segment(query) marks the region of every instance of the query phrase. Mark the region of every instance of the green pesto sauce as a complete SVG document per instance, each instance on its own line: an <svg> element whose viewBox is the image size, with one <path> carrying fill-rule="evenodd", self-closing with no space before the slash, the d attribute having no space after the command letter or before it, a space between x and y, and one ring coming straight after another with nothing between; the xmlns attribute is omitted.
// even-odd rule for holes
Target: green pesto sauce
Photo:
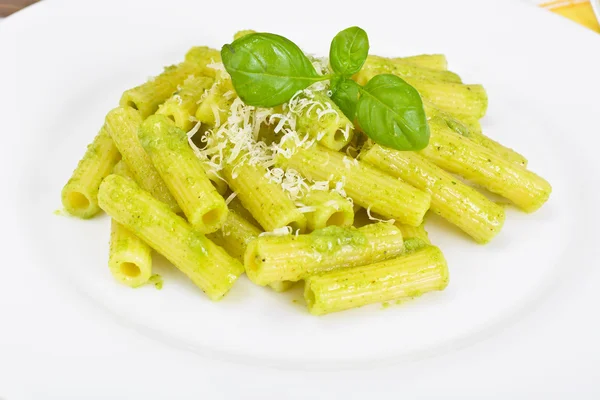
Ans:
<svg viewBox="0 0 600 400"><path fill-rule="evenodd" d="M404 240L404 253L411 253L424 247L428 245L426 242L419 238L409 238Z"/></svg>
<svg viewBox="0 0 600 400"><path fill-rule="evenodd" d="M356 229L344 228L336 226L330 226L325 228L314 231L310 235L312 238L312 245L319 253L334 253L346 246L359 247L367 246L367 239L365 235Z"/></svg>
<svg viewBox="0 0 600 400"><path fill-rule="evenodd" d="M149 277L148 284L154 284L154 285L157 290L161 290L163 287L163 278L158 274L153 274L150 278Z"/></svg>

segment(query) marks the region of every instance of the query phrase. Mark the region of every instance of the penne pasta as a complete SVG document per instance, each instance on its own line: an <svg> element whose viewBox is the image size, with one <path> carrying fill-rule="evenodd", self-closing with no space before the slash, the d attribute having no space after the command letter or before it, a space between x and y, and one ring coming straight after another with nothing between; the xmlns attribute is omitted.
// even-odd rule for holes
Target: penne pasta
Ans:
<svg viewBox="0 0 600 400"><path fill-rule="evenodd" d="M420 67L438 70L448 70L448 65L447 60L445 55L441 54L423 54L414 56L402 57L401 59L412 64L416 65Z"/></svg>
<svg viewBox="0 0 600 400"><path fill-rule="evenodd" d="M117 281L132 287L138 287L148 282L152 274L152 261L151 248L144 242L126 228L113 219L111 221L111 231L109 251L109 259L108 263L110 271ZM132 181L135 181L129 169L123 160L117 162L112 172Z"/></svg>
<svg viewBox="0 0 600 400"><path fill-rule="evenodd" d="M290 106L300 108L296 122L297 131L301 134L305 133L314 138L322 145L327 148L338 151L348 144L352 140L354 133L354 128L351 121L347 118L339 108L328 96L323 93L315 92L309 97L302 96L297 100L298 105Z"/></svg>
<svg viewBox="0 0 600 400"><path fill-rule="evenodd" d="M244 263L248 277L255 283L262 286L279 281L297 281L311 275L337 268L344 268L376 262L399 255L403 250L403 241L401 231L392 224L385 223L369 224L361 229L332 226L305 235L261 236L249 244L244 257Z"/></svg>
<svg viewBox="0 0 600 400"><path fill-rule="evenodd" d="M244 271L243 266L220 247L195 230L181 217L175 214L163 203L157 200L134 183L121 176L112 174L108 176L101 185L98 196L100 206L110 216L148 244L155 250L164 256L186 275L213 300L219 300L230 290L236 280Z"/></svg>
<svg viewBox="0 0 600 400"><path fill-rule="evenodd" d="M199 65L189 62L185 62L178 65L169 66L165 68L164 72L141 85L124 92L119 103L123 107L130 107L138 111L143 119L144 118L156 112L159 106L173 94L176 90L178 85L182 84L185 79L192 75L198 74L203 69Z"/></svg>
<svg viewBox="0 0 600 400"><path fill-rule="evenodd" d="M357 80L362 80L360 74L366 74L373 75L389 73L402 77L410 77L420 79L428 79L445 82L462 83L460 76L450 71L444 70L425 68L414 64L401 58L387 58L376 56L369 56L366 61L362 69L359 73Z"/></svg>
<svg viewBox="0 0 600 400"><path fill-rule="evenodd" d="M431 135L429 146L423 150L419 152L423 157L449 172L457 174L489 190L506 198L525 211L532 212L540 208L548 199L552 189L548 182L534 173L507 160L485 148L472 142L453 131L442 121L430 119Z"/></svg>
<svg viewBox="0 0 600 400"><path fill-rule="evenodd" d="M413 252L391 259L368 265L351 268L336 270L319 275L311 276L305 280L305 299L310 313L314 315L321 315L363 306L369 304L394 300L399 300L418 297L427 292L444 290L450 280L446 261L442 253L437 247L427 246Z"/></svg>
<svg viewBox="0 0 600 400"><path fill-rule="evenodd" d="M117 107L109 112L106 117L105 125L116 146L119 150L133 177L137 184L150 193L156 198L169 206L172 211L179 212L180 208L152 163L152 161L142 146L138 136L138 130L143 120L139 112L130 107Z"/></svg>
<svg viewBox="0 0 600 400"><path fill-rule="evenodd" d="M98 205L97 195L100 184L105 177L110 174L116 163L120 160L121 156L110 135L103 126L93 141L88 147L85 154L78 164L67 184L62 188L61 198L63 206L68 213L74 216L85 219L90 218L102 211Z"/></svg>
<svg viewBox="0 0 600 400"><path fill-rule="evenodd" d="M218 231L209 234L206 236L216 244L224 248L228 254L242 262L248 245L252 241L258 237L262 230L252 224L234 211L229 210L226 221Z"/></svg>
<svg viewBox="0 0 600 400"><path fill-rule="evenodd" d="M353 204L338 193L333 191L328 191L314 190L309 192L300 199L300 202L312 210L305 213L307 221L308 230L312 231L324 228L328 226L334 226L347 227L352 225L354 221L354 213Z"/></svg>
<svg viewBox="0 0 600 400"><path fill-rule="evenodd" d="M212 78L204 77L189 76L177 91L158 108L157 114L164 115L172 120L177 127L187 132L195 125L194 116L198 107L198 102L207 90L211 87L214 82Z"/></svg>
<svg viewBox="0 0 600 400"><path fill-rule="evenodd" d="M265 231L270 231L288 226L294 231L304 232L307 224L306 217L297 208L289 197L280 186L270 181L266 176L266 169L258 165L254 166L244 163L240 163L234 167L226 166L223 171L230 188L234 191L242 204L252 215Z"/></svg>
<svg viewBox="0 0 600 400"><path fill-rule="evenodd" d="M316 145L310 148L297 148L295 152L290 158L280 157L277 161L287 168L293 168L297 170L304 176L315 181L320 180L334 182L341 182L345 193L357 204L386 218L394 219L402 223L416 226L420 225L426 212L429 208L431 199L430 195L386 174L366 163Z"/></svg>
<svg viewBox="0 0 600 400"><path fill-rule="evenodd" d="M361 159L431 195L431 210L464 231L479 243L487 243L499 232L503 225L505 217L504 208L488 199L483 195L460 181L415 152L402 152L375 144L369 149L361 154Z"/></svg>
<svg viewBox="0 0 600 400"><path fill-rule="evenodd" d="M109 259L108 263L110 271L117 281L132 287L138 287L147 283L152 274L152 263L151 248L144 242L122 225L113 219L111 222L111 231L109 251Z"/></svg>
<svg viewBox="0 0 600 400"><path fill-rule="evenodd" d="M139 138L142 146L150 158L154 166L179 205L191 225L201 233L209 233L218 230L225 222L228 210L224 199L216 190L206 173L201 161L197 158L189 144L186 133L182 130L170 123L167 117L160 115L154 115L144 121L139 130Z"/></svg>

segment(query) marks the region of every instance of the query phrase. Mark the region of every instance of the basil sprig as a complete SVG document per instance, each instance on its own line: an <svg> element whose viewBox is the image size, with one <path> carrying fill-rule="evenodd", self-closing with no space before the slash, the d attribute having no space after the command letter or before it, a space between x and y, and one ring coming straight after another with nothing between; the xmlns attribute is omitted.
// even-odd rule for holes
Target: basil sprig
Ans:
<svg viewBox="0 0 600 400"><path fill-rule="evenodd" d="M289 101L295 93L319 81L331 80L332 99L349 119L356 122L363 131L376 143L398 150L420 150L426 147L429 141L429 129L420 95L413 87L395 75L385 74L374 76L364 87L349 78L360 71L368 56L369 44L367 33L359 27L350 27L338 33L332 41L330 48L330 64L333 71L332 75L319 75L308 58L296 44L281 36L268 33L252 33L223 46L221 53L224 66L231 77L236 92L246 104L262 107L273 107Z"/></svg>

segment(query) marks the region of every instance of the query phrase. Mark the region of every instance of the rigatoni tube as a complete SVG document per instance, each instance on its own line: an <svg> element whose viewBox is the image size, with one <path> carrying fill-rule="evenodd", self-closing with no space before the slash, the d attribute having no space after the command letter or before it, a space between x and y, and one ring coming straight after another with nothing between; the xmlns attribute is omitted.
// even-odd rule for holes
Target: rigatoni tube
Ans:
<svg viewBox="0 0 600 400"><path fill-rule="evenodd" d="M332 226L304 235L262 236L249 243L244 259L244 263L248 277L255 283L262 286L279 281L297 281L310 275L327 271L336 268L342 268L372 263L399 255L403 250L403 241L401 231L392 224L385 223L369 224L359 229L353 228L343 228Z"/></svg>
<svg viewBox="0 0 600 400"><path fill-rule="evenodd" d="M217 77L212 86L199 101L195 116L198 121L208 126L212 127L219 126L224 123L227 119L229 111L233 102L237 97L230 78L221 79Z"/></svg>
<svg viewBox="0 0 600 400"><path fill-rule="evenodd" d="M299 114L296 120L296 129L301 134L306 133L310 136L317 139L322 145L330 149L338 151L348 144L352 139L354 134L354 128L351 121L347 118L335 103L324 93L315 92L309 97L305 97L298 99Z"/></svg>
<svg viewBox="0 0 600 400"><path fill-rule="evenodd" d="M424 223L417 227L401 224L396 223L395 225L399 228L402 233L404 242L404 247L405 253L411 252L431 244L430 239L429 241L428 233L425 228Z"/></svg>
<svg viewBox="0 0 600 400"><path fill-rule="evenodd" d="M186 53L185 60L186 62L195 64L201 68L197 75L215 78L219 70L212 68L211 64L221 62L220 51L215 49L204 46L194 46Z"/></svg>
<svg viewBox="0 0 600 400"><path fill-rule="evenodd" d="M436 119L441 118L451 129L472 141L496 153L502 157L523 167L527 167L527 159L516 151L501 144L486 136L482 132L481 125L477 119L467 118L458 119L454 115L440 110L427 101L424 101L424 107L428 119Z"/></svg>
<svg viewBox="0 0 600 400"><path fill-rule="evenodd" d="M171 262L186 275L213 300L219 300L227 293L244 269L240 262L231 257L222 249L193 228L181 217L175 214L163 203L157 200L134 183L121 176L112 174L108 176L101 185L98 196L100 207L115 220L123 225Z"/></svg>
<svg viewBox="0 0 600 400"><path fill-rule="evenodd" d="M444 111L463 117L478 119L484 116L487 110L488 100L487 95L484 89L481 85L467 85L459 83L440 81L440 80L416 78L404 75L401 78L411 85L418 91L420 95L428 100L436 107ZM378 70L372 69L367 69L358 73L354 78L358 83L363 85L367 83L370 79L379 74Z"/></svg>
<svg viewBox="0 0 600 400"><path fill-rule="evenodd" d="M525 211L532 212L540 208L549 198L552 188L546 180L534 173L467 139L456 133L441 121L433 119L429 121L431 129L430 143L425 149L419 152L424 157L447 171L461 176L489 190L506 198Z"/></svg>
<svg viewBox="0 0 600 400"><path fill-rule="evenodd" d="M115 279L124 284L133 287L137 287L147 283L151 276L152 272L152 265L151 248L144 242L122 225L113 219L111 222L111 231L109 251L109 268Z"/></svg>
<svg viewBox="0 0 600 400"><path fill-rule="evenodd" d="M147 283L151 276L152 268L152 263L151 248L147 244L118 222L113 219L111 221L111 231L109 253L109 268L113 276L120 282L132 287L137 287ZM112 172L132 181L135 181L130 171L125 162L122 160L117 163Z"/></svg>
<svg viewBox="0 0 600 400"><path fill-rule="evenodd" d="M178 65L166 67L161 74L142 84L123 93L119 104L124 107L130 107L138 110L142 117L144 118L156 112L160 104L170 97L177 88L188 76L197 74L202 70L202 66L193 62L185 62Z"/></svg>
<svg viewBox="0 0 600 400"><path fill-rule="evenodd" d="M120 152L132 175L137 184L147 191L151 193L154 197L168 205L172 211L179 212L179 207L176 201L169 191L166 185L153 165L149 156L141 145L138 135L139 128L143 120L139 112L130 107L117 107L109 112L106 117L105 124L106 128Z"/></svg>
<svg viewBox="0 0 600 400"><path fill-rule="evenodd" d="M173 120L174 124L181 129L187 132L193 127L194 123L193 119L198 106L198 102L203 95L213 84L213 78L190 76L186 79L178 90L160 106L156 114L164 115Z"/></svg>
<svg viewBox="0 0 600 400"><path fill-rule="evenodd" d="M298 201L313 210L305 212L308 230L312 231L334 225L336 226L347 227L352 225L354 221L354 213L353 204L338 193L333 191L311 190Z"/></svg>
<svg viewBox="0 0 600 400"><path fill-rule="evenodd" d="M406 76L423 79L431 79L447 82L462 83L461 78L456 74L450 71L425 68L411 63L401 58L387 58L370 55L367 59L363 67L359 73L381 74L390 73L402 77Z"/></svg>
<svg viewBox="0 0 600 400"><path fill-rule="evenodd" d="M220 230L206 236L214 242L214 243L222 247L233 257L243 262L245 252L249 243L257 238L262 231L254 225L234 211L230 210L226 222ZM290 289L294 283L290 281L271 282L269 285L275 292L283 292Z"/></svg>
<svg viewBox="0 0 600 400"><path fill-rule="evenodd" d="M306 218L298 209L289 197L280 186L272 182L265 176L267 172L265 168L259 165L253 165L243 162L233 167L227 164L223 171L230 188L234 191L242 204L266 231L271 231L278 228L289 226L295 231L304 232L307 223Z"/></svg>
<svg viewBox="0 0 600 400"><path fill-rule="evenodd" d="M347 195L357 204L387 218L394 219L402 223L416 226L420 225L430 205L430 195L403 182L362 161L356 160L346 156L339 152L332 151L317 145L307 149L298 147L290 159L280 156L277 161L286 168L294 168L304 176L314 181L328 180L332 182L340 182Z"/></svg>
<svg viewBox="0 0 600 400"><path fill-rule="evenodd" d="M470 134L468 137L471 141L484 147L496 154L497 154L508 161L512 162L525 168L528 162L526 158L522 155L516 151L508 147L507 147L485 135L482 133L475 130L470 130Z"/></svg>
<svg viewBox="0 0 600 400"><path fill-rule="evenodd" d="M493 202L483 195L460 181L431 162L414 152L404 151L399 151L375 144L369 149L361 154L361 159L390 174L399 178L417 188L427 192L431 195L431 211L457 226L479 243L485 243L489 241L499 232L503 225L505 217L504 208Z"/></svg>
<svg viewBox="0 0 600 400"><path fill-rule="evenodd" d="M85 154L78 164L71 177L62 190L61 200L66 211L75 216L82 218L91 218L102 210L98 205L97 197L98 189L103 179L110 174L114 166L119 160L121 156L118 150L106 129L103 127L92 142L88 147Z"/></svg>
<svg viewBox="0 0 600 400"><path fill-rule="evenodd" d="M220 230L207 235L214 243L222 247L233 257L243 262L243 260L248 244L259 236L262 231L234 211L229 210L226 220Z"/></svg>
<svg viewBox="0 0 600 400"><path fill-rule="evenodd" d="M420 55L410 56L401 58L402 60L421 67L439 70L448 70L448 64L446 56L443 54L422 54Z"/></svg>
<svg viewBox="0 0 600 400"><path fill-rule="evenodd" d="M191 225L202 233L209 233L218 230L226 220L228 210L224 199L217 191L208 177L202 164L189 145L186 133L174 125L163 115L148 116L139 129L139 138L143 148L149 156L154 166L186 216Z"/></svg>
<svg viewBox="0 0 600 400"><path fill-rule="evenodd" d="M444 290L447 286L449 281L449 274L446 261L440 250L433 246L427 246L413 252L388 260L368 265L332 271L324 274L312 276L305 280L305 299L310 313L314 315L320 315L354 308L369 304L417 297L427 292Z"/></svg>

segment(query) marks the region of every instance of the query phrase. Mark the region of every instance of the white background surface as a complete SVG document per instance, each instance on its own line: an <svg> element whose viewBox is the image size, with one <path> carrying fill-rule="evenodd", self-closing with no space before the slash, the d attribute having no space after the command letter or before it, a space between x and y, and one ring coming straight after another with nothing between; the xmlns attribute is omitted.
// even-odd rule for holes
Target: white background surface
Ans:
<svg viewBox="0 0 600 400"><path fill-rule="evenodd" d="M0 398L9 398L241 398L499 398L599 398L600 358L596 282L600 276L594 252L598 172L598 163L591 164L597 131L598 37L566 20L534 8L498 1L420 2L418 6L399 1L395 13L378 14L373 7L346 15L333 7L324 14L334 19L330 26L323 26L325 40L304 39L303 45L312 50L314 42L326 47L335 30L356 23L368 28L377 53L377 38L395 28L404 53L446 51L457 71L485 84L492 100L486 123L492 135L507 135L506 142L517 145L551 177L556 189L551 202L537 217L512 213L512 228L491 248L469 248L464 260L474 257L492 268L473 266L471 275L458 266L451 270L454 287L479 293L481 302L464 302L464 311L430 331L414 331L401 325L410 312L402 309L382 312L394 323L381 326L383 336L359 335L382 318L378 309L370 321L364 311L349 319L334 316L340 344L323 350L325 365L298 362L298 351L307 352L312 359L320 336L312 337L314 346L298 331L288 354L268 354L260 360L240 355L272 344L286 351L286 327L264 325L264 316L299 312L295 309L264 309L252 327L252 314L240 317L240 325L229 325L222 344L209 334L212 316L194 337L188 330L173 335L174 325L165 323L168 314L133 315L129 307L118 310L119 301L143 298L161 299L170 296L168 280L163 294L147 291L121 297L121 288L89 273L79 260L105 256L104 247L74 240L73 231L88 239L106 220L70 231L76 222L47 217L55 207L63 177L93 134L76 135L78 128L96 126L124 83L132 83L157 69L150 61L152 45L143 40L151 29L167 32L155 44L169 60L178 60L188 45L207 42L216 45L229 37L215 32L199 10L193 19L186 11L144 2L146 19L139 19L131 2L103 2L101 7L62 7L65 1L52 1L24 12L21 25L0 24L0 48L5 59L33 60L28 64L0 63L2 121L0 127L5 143L0 149L3 176L4 242L0 304ZM245 17L259 6L232 14L225 32L257 23ZM193 38L194 29L172 27L173 22L161 24L159 15L198 21L198 39ZM446 298L422 300L426 318L451 302ZM115 66L132 52L145 70L117 70ZM508 244L516 256L508 264L485 258L487 253L502 258ZM69 53L86 60L83 71L63 61ZM298 21L287 13L279 29L300 30ZM258 345L232 351L231 344L246 336ZM168 331L168 339L155 340L148 338L148 327ZM440 235L436 242L449 250L461 240ZM56 256L67 239L76 247L72 255ZM173 39L173 29L188 33L180 43ZM370 358L387 358L383 366L364 362ZM526 240L537 236L535 251L528 251ZM212 350L221 347L230 351L202 352L205 339ZM522 137L516 136L511 116L516 115ZM347 345L348 363L327 364L344 358L343 345ZM303 10L326 7L309 1ZM577 39L578 47L564 44L565 38ZM524 247L510 241L523 234ZM458 283L474 279L468 290ZM118 31L131 34L135 40L117 35ZM273 326L283 330L270 337ZM225 315L232 304L223 303ZM465 329L473 335L456 335ZM24 54L35 46L36 54ZM139 48L126 46L137 41Z"/></svg>

